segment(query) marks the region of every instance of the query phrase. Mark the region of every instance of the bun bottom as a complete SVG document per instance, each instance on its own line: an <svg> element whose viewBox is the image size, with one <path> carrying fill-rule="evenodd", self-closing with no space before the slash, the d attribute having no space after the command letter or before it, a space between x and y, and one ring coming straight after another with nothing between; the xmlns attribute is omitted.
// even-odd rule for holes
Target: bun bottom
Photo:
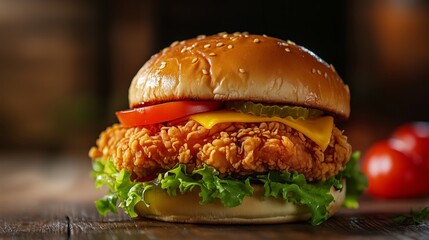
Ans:
<svg viewBox="0 0 429 240"><path fill-rule="evenodd" d="M135 209L139 216L152 219L169 222L194 223L215 224L261 224L284 223L310 220L311 214L307 207L288 203L281 199L277 199L270 197L263 201L260 198L264 192L263 186L254 184L254 197L245 197L242 204L236 207L231 208L225 207L218 201L208 204L203 205L199 204L200 198L197 191L187 192L183 194L178 193L177 196L169 196L167 192L157 187L145 193L145 201L149 204L148 208L143 202L139 202ZM341 192L332 187L330 193L334 196L334 201L328 206L329 216L332 216L335 212L339 210L345 199L345 181Z"/></svg>

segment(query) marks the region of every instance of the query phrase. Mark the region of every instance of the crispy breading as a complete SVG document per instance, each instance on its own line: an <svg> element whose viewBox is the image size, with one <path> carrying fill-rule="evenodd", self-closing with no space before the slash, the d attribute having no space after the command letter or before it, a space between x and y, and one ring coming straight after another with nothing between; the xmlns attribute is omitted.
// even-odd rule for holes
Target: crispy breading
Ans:
<svg viewBox="0 0 429 240"><path fill-rule="evenodd" d="M334 127L328 148L324 151L312 141L299 132L281 123L275 122L249 123L226 123L218 124L209 130L192 120L179 123L173 126L153 125L148 128L124 128L120 125L114 125L102 132L97 142L97 147L93 147L89 154L92 159L101 158L113 158L115 164L119 170L124 168L132 172L135 177L143 177L170 169L178 163L185 163L189 169L200 168L204 163L217 169L221 174L230 175L247 175L275 170L303 173L308 181L314 181L325 180L341 171L351 155L351 147L347 140L340 130Z"/></svg>

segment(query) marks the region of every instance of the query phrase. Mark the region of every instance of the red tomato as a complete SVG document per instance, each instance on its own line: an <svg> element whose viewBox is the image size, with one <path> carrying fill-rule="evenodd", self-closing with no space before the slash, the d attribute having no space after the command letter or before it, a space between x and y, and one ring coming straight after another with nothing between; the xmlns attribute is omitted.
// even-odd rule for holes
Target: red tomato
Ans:
<svg viewBox="0 0 429 240"><path fill-rule="evenodd" d="M397 149L408 154L414 154L418 155L422 159L422 163L426 168L429 174L429 122L415 122L404 125L400 127L395 130L392 136L393 138L398 140L394 147Z"/></svg>
<svg viewBox="0 0 429 240"><path fill-rule="evenodd" d="M221 102L211 101L177 101L173 102L168 102L149 106L137 108L130 110L116 112L117 117L121 124L125 127L131 127L147 125L152 124L169 121L188 116L193 114L210 111L216 110L221 108Z"/></svg>
<svg viewBox="0 0 429 240"><path fill-rule="evenodd" d="M368 181L368 193L373 196L383 198L400 198L415 197L425 195L429 189L429 181L428 174L418 165L413 157L395 149L392 145L392 141L384 140L373 145L366 153L363 158L362 166L362 170L367 177Z"/></svg>

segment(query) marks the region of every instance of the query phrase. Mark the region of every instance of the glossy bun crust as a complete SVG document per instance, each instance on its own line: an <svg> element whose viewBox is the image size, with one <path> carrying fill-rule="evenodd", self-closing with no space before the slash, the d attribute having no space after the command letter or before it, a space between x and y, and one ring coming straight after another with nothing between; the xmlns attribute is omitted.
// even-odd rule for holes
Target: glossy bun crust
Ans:
<svg viewBox="0 0 429 240"><path fill-rule="evenodd" d="M207 37L203 36L192 39L174 43L154 56L142 67L134 78L129 90L129 101L131 109L144 103L155 103L179 100L250 100L256 102L278 103L302 106L320 109L342 118L348 118L350 113L350 95L348 86L344 84L333 67L329 65L310 51L289 41L285 41L271 37L241 33L229 34L222 33Z"/></svg>
<svg viewBox="0 0 429 240"><path fill-rule="evenodd" d="M183 195L179 193L173 197L168 195L166 191L159 188L153 189L145 193L145 200L148 205L142 202L137 203L135 210L142 217L171 222L196 223L219 224L260 224L283 223L305 221L311 219L311 214L308 208L283 201L283 200L270 197L262 201L260 199L264 191L262 185L253 185L254 189L254 193L253 197L245 197L243 203L237 207L229 208L225 207L219 202L203 205L199 204L200 198L197 192L187 192ZM332 186L331 193L334 198L333 202L328 206L329 216L331 216L341 208L345 198L345 181L343 181L344 187L342 191L335 190Z"/></svg>

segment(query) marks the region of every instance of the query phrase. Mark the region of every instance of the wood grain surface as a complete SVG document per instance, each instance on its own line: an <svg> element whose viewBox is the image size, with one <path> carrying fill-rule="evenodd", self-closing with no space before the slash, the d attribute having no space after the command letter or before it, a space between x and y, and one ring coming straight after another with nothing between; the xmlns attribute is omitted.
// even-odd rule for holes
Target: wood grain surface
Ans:
<svg viewBox="0 0 429 240"><path fill-rule="evenodd" d="M399 225L390 218L396 214L388 213L361 213L354 211L342 211L321 225L313 226L306 222L289 224L259 225L208 225L167 223L145 219L131 219L122 213L105 217L100 217L91 203L83 205L65 205L51 206L39 214L33 213L26 215L22 213L0 217L0 239L128 239L220 239L224 240L233 239L352 239L429 239L429 226L428 222L418 225Z"/></svg>

